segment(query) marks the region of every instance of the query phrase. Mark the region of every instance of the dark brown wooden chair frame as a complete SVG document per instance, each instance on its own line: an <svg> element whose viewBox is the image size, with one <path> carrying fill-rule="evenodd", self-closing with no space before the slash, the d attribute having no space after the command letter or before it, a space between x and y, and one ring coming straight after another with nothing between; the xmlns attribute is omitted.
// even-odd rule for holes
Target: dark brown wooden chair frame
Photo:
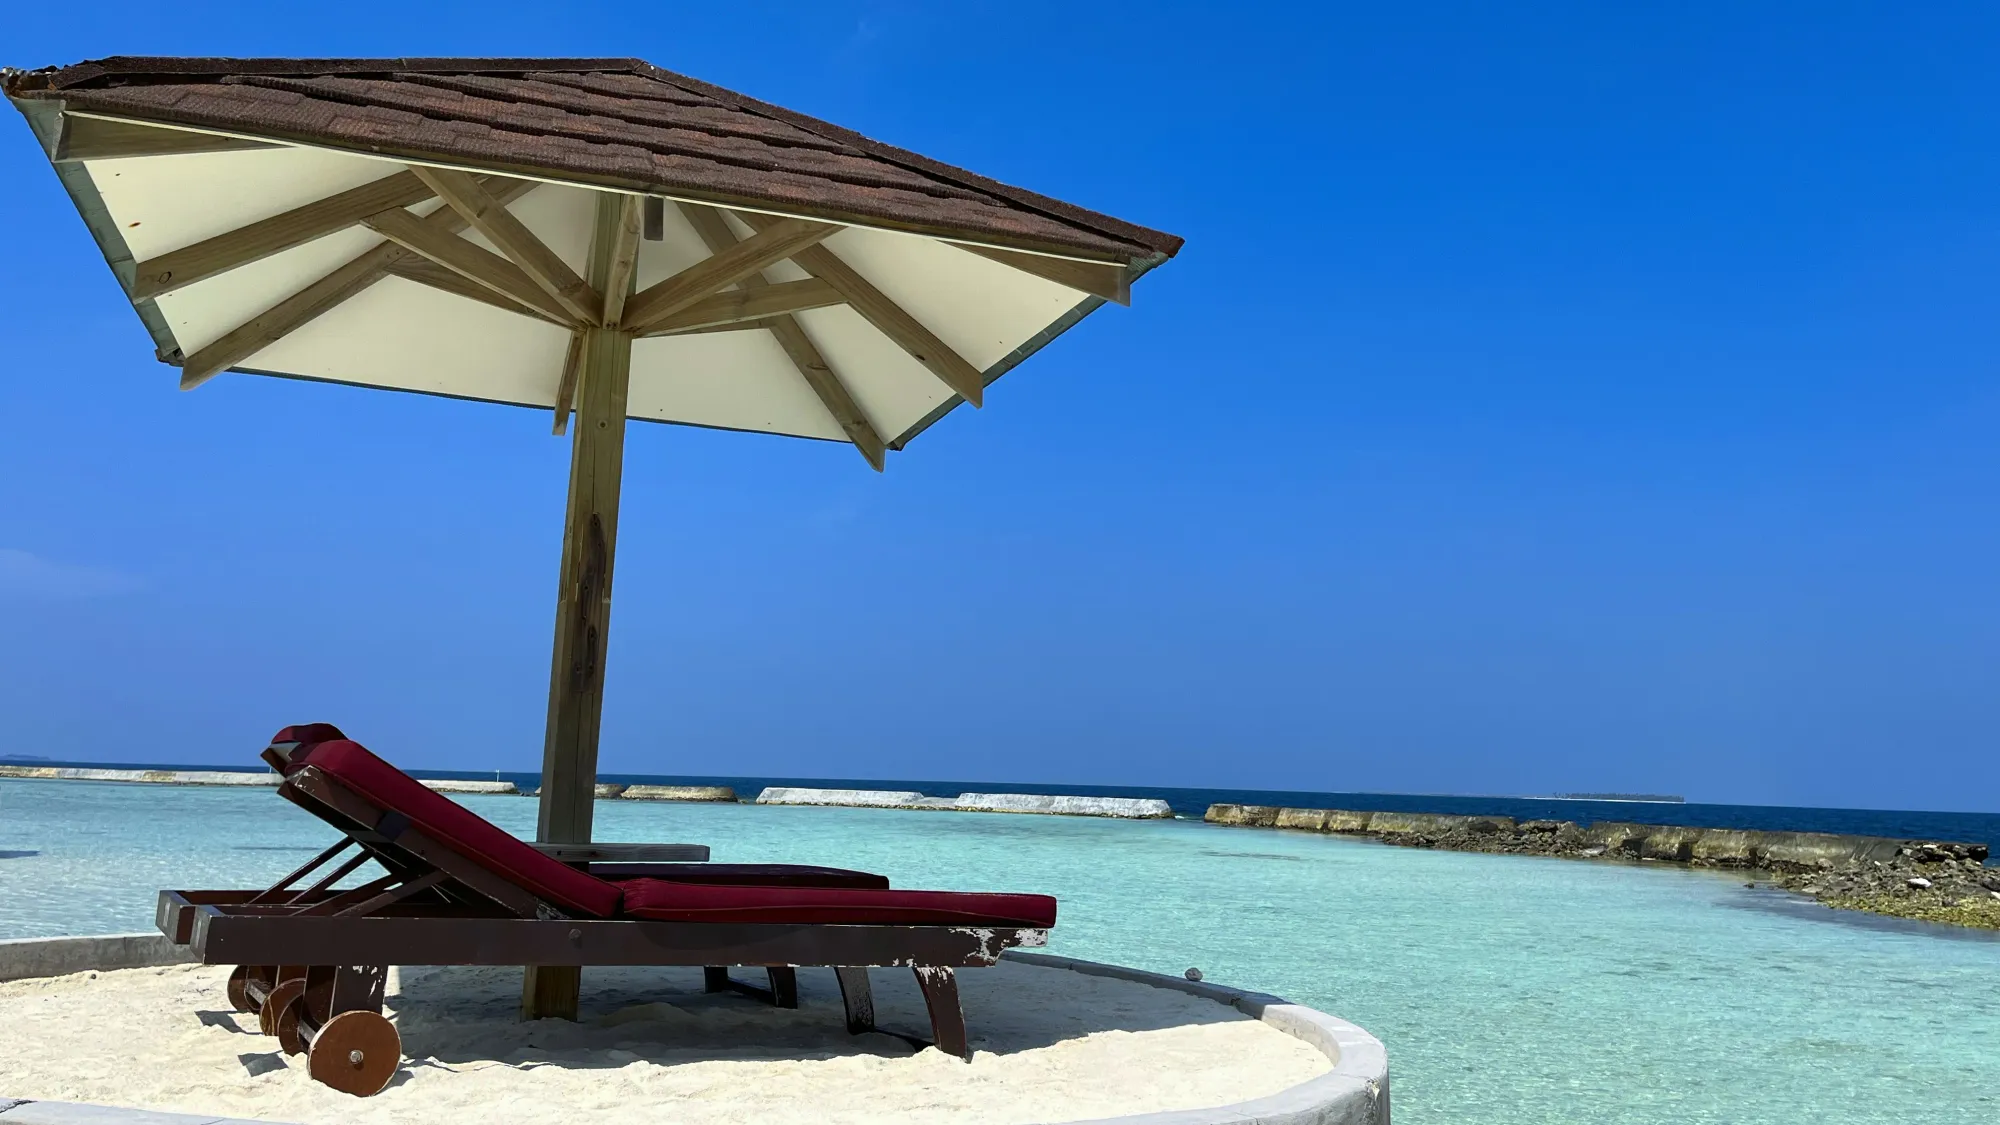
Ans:
<svg viewBox="0 0 2000 1125"><path fill-rule="evenodd" d="M338 829L345 838L266 890L162 890L155 921L170 940L190 947L201 964L236 964L230 996L244 1010L258 1009L266 1033L277 1034L288 1051L310 1050L313 1077L341 1089L376 1081L347 1074L344 1059L359 1069L364 1050L349 1041L390 1026L380 1018L388 965L701 966L710 992L725 988L796 1007L795 969L801 966L833 967L843 996L847 1029L856 1034L876 1030L867 968L906 967L915 971L938 1049L970 1061L954 969L994 965L1004 948L1045 944L1046 929L976 925L714 923L576 918L419 830L400 813L382 807L310 764L290 773L278 793ZM609 878L657 877L734 885L883 886L878 875L828 868L776 865L588 863L590 873ZM372 859L387 873L354 889L334 890L334 884ZM730 979L728 965L765 967L769 988ZM318 1041L334 1032L336 1017L371 1012L380 1028L360 1017L344 1020L337 1050ZM292 746L280 743L264 753L282 773ZM304 888L294 889L351 848L358 849ZM385 1041L369 1038L376 1065Z"/></svg>

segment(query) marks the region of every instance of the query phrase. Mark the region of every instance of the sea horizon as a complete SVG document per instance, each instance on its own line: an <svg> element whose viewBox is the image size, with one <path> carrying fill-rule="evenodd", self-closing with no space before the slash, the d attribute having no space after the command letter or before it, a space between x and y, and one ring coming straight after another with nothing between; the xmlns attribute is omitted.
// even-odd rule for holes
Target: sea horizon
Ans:
<svg viewBox="0 0 2000 1125"><path fill-rule="evenodd" d="M1500 795L1299 789L1290 790L1203 786L1117 785L966 780L599 772L599 783L632 785L710 785L731 787L742 800L752 800L763 788L784 786L912 791L932 797L953 797L966 792L1016 793L1161 799L1179 816L1200 820L1209 805L1221 803L1364 811L1509 816L1519 819L1571 820L1584 825L1608 820L1691 827L1828 833L1983 844L2000 857L2000 813L1746 804L1569 798L1550 795ZM0 763L61 768L245 772L249 764L184 763L74 760L0 754ZM541 786L540 771L410 769L412 776L438 780L495 780L511 782L525 793Z"/></svg>

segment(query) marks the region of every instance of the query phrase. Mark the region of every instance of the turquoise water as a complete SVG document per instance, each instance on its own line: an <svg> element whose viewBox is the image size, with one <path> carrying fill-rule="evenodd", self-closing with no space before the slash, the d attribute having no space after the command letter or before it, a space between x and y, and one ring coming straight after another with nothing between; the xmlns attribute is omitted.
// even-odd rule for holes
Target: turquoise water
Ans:
<svg viewBox="0 0 2000 1125"><path fill-rule="evenodd" d="M1859 923L1708 872L1393 848L1340 838L1172 822L1121 823L1067 818L745 806L599 802L598 838L710 843L718 860L829 863L881 871L903 886L1048 891L1063 900L1053 951L1174 972L1197 965L1213 980L1265 989L1353 1019L1384 1039L1391 1053L1398 1125L1639 1125L1643 1123L1990 1125L2000 1121L2000 942L1902 923ZM0 937L149 929L155 887L253 885L279 876L329 839L328 830L264 791L0 780ZM516 797L468 797L466 804L517 833L532 830L534 802Z"/></svg>

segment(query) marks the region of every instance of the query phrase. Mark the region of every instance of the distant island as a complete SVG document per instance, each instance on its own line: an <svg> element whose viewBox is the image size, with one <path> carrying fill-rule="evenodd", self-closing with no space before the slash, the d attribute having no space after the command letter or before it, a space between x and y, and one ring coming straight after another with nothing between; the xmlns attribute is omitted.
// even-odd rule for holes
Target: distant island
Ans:
<svg viewBox="0 0 2000 1125"><path fill-rule="evenodd" d="M0 756L0 762L11 763L36 762L49 762L55 760L44 756L17 754L5 754Z"/></svg>
<svg viewBox="0 0 2000 1125"><path fill-rule="evenodd" d="M1686 803L1683 796L1673 795L1611 793L1562 793L1554 795L1554 799L1627 802L1664 803Z"/></svg>

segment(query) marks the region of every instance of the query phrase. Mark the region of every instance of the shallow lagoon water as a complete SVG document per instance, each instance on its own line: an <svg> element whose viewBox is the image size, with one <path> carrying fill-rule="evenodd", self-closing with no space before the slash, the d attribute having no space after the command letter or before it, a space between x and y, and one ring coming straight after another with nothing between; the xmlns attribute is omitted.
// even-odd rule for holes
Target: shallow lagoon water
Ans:
<svg viewBox="0 0 2000 1125"><path fill-rule="evenodd" d="M598 839L707 842L718 860L828 863L885 872L898 886L1052 892L1063 901L1052 951L1171 972L1198 965L1210 979L1275 992L1359 1022L1389 1045L1398 1125L1506 1125L1702 1123L1992 1125L2000 1113L2000 941L1928 926L1852 919L1718 874L1657 867L1414 850L1310 834L1216 827L1188 821L1126 823L1074 818L759 806L598 802ZM0 937L149 930L156 887L258 885L297 865L331 838L329 830L264 791L31 781L0 782ZM532 832L535 803L519 797L466 797L467 805L517 833Z"/></svg>

